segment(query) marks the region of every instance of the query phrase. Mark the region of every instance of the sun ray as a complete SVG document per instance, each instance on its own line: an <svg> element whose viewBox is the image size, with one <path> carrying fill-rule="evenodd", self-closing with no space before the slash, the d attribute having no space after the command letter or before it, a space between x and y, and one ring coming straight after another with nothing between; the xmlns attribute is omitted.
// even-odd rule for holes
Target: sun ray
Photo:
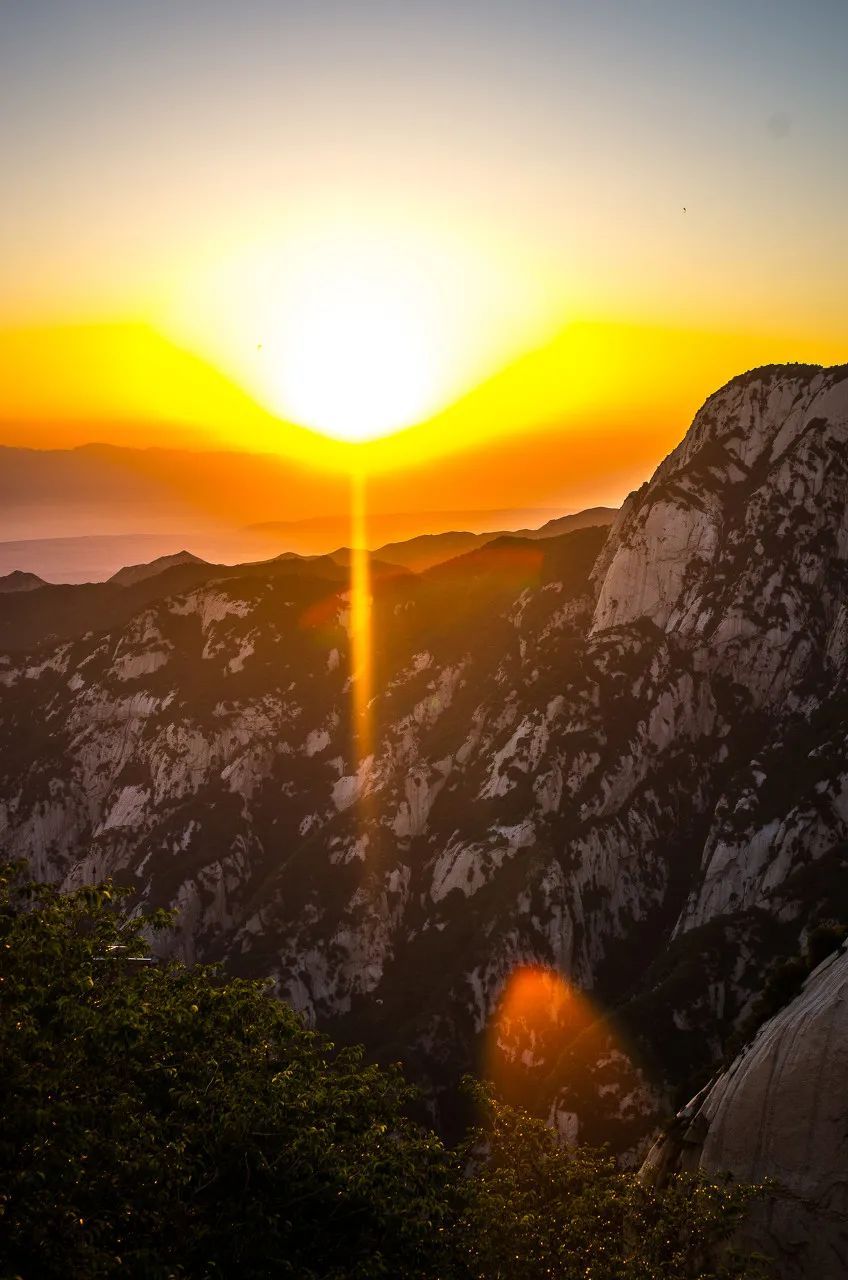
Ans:
<svg viewBox="0 0 848 1280"><path fill-rule="evenodd" d="M366 479L364 471L358 468L352 473L351 482L350 633L354 747L358 767L362 770L373 753L371 704L373 676L372 629L372 591L370 557L367 540Z"/></svg>

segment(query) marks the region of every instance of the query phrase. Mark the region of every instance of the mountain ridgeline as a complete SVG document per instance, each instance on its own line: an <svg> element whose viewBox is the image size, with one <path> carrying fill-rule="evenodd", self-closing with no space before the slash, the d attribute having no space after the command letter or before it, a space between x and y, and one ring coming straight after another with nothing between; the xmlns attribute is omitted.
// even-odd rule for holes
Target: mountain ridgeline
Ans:
<svg viewBox="0 0 848 1280"><path fill-rule="evenodd" d="M402 1058L427 1086L435 1113L450 1131L459 1075L513 1057L511 1089L569 1137L606 1140L636 1160L658 1122L721 1067L781 966L804 950L814 929L848 925L848 367L763 367L734 379L706 401L682 442L607 526L496 539L419 572L375 558L372 564L373 697L364 759L353 726L348 568L329 556L223 568L189 561L125 586L53 587L14 595L1 623L0 836L6 853L27 858L39 876L71 886L115 876L149 902L179 911L165 949L185 959L224 960L235 973L272 976L279 993L340 1040L362 1041L380 1059ZM503 1001L511 974L539 969L566 976L583 1001L549 1001L538 1022Z"/></svg>

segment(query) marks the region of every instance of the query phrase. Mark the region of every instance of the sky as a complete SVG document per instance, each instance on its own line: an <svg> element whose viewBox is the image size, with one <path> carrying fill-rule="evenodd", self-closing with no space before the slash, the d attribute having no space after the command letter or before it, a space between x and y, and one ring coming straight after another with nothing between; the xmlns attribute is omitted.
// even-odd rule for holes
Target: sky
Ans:
<svg viewBox="0 0 848 1280"><path fill-rule="evenodd" d="M844 163L848 113L848 4L675 0L403 0L399 3L243 0L5 0L0 6L0 443L53 447L97 441L274 450L328 466L351 466L352 451L372 467L399 466L515 433L555 432L559 448L575 433L620 431L620 448L642 458L646 432L659 456L679 439L703 398L734 373L768 360L848 360L848 166Z"/></svg>

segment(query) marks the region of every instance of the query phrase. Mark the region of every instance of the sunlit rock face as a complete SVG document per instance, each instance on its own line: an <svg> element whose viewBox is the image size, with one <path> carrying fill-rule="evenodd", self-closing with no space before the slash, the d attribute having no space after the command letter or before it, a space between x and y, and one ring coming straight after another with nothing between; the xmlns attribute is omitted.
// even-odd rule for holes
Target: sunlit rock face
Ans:
<svg viewBox="0 0 848 1280"><path fill-rule="evenodd" d="M792 366L759 371L735 380L705 403L681 445L661 465L649 485L627 499L598 570L599 592L592 632L645 619L692 645L698 666L739 680L758 701L772 704L801 697L804 677L829 647L844 596L848 532L844 487L845 454L848 443L848 388L845 370L798 369Z"/></svg>
<svg viewBox="0 0 848 1280"><path fill-rule="evenodd" d="M653 1181L661 1167L701 1171L712 1177L730 1176L739 1181L770 1184L770 1191L750 1208L742 1233L743 1243L774 1257L782 1280L804 1280L812 1275L825 1280L842 1280L848 1272L848 1094L848 951L834 952L809 977L800 995L770 1020L690 1111L676 1141L673 1134L659 1142L647 1159L642 1176Z"/></svg>
<svg viewBox="0 0 848 1280"><path fill-rule="evenodd" d="M512 971L547 965L580 989L603 1020L591 1034L556 1037L533 1057L534 1103L570 1137L609 1138L636 1159L657 1117L717 1060L777 961L798 951L815 921L848 918L843 891L848 855L848 524L848 370L785 366L746 373L709 398L679 447L624 506L614 526L541 539L505 538L420 574L373 565L374 694L366 759L353 741L348 570L326 558L227 568L186 563L108 594L77 588L7 596L0 631L0 839L6 852L29 858L39 874L71 884L114 873L147 899L181 912L168 948L185 959L223 959L238 972L272 975L278 991L319 1024L407 1061L444 1098L462 1071L481 1066L488 1028Z"/></svg>

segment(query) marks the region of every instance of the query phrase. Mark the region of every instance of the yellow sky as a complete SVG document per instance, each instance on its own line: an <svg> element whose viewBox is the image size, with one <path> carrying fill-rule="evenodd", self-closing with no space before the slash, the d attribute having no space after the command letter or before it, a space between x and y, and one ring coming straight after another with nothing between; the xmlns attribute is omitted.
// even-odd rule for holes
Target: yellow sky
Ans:
<svg viewBox="0 0 848 1280"><path fill-rule="evenodd" d="M461 379L446 384L446 397L461 389L456 399L421 401L431 412L415 425L358 445L338 440L276 416L271 393L263 402L262 354L272 345L266 328L260 351L253 342L253 387L249 357L243 384L145 324L115 324L0 329L0 437L5 444L66 448L95 440L144 447L234 448L282 454L323 470L397 471L462 450L481 449L508 435L532 435L541 479L546 469L544 432L555 433L560 450L573 439L576 469L588 469L592 435L616 442L615 471L626 470L629 454L644 460L649 439L658 459L679 440L698 407L711 392L736 373L759 364L791 360L836 363L848 358L848 344L829 336L740 334L597 322L574 322L463 393ZM602 472L605 460L597 458L592 469ZM230 365L239 369L238 348ZM610 502L622 496L611 491Z"/></svg>
<svg viewBox="0 0 848 1280"><path fill-rule="evenodd" d="M326 471L399 471L461 450L484 449L506 434L532 436L536 450L546 431L557 432L557 448L574 446L576 488L580 470L600 471L604 458L585 460L585 443L595 429L607 448L613 439L619 474L646 457L646 441L656 442L655 462L680 439L700 403L730 376L759 364L795 360L834 364L848 359L848 341L833 322L777 327L782 309L751 323L751 298L727 310L749 320L745 325L695 324L693 314L711 308L677 304L671 320L637 274L655 269L653 251L620 282L616 309L602 274L594 293L588 265L571 269L545 243L529 247L486 226L456 220L448 229L420 208L363 208L290 220L273 235L233 238L224 252L193 251L140 293L125 317L0 327L0 443L53 447L100 441L137 446L171 445L277 453ZM673 312L666 283L658 276L666 312ZM604 498L617 503L623 495L612 481ZM547 468L543 448L537 462L541 481ZM675 224L668 252L682 233Z"/></svg>
<svg viewBox="0 0 848 1280"><path fill-rule="evenodd" d="M830 5L812 25L801 3L693 6L537 0L479 5L475 0L282 6L270 0L124 6L79 0L73 5L10 5L0 19L0 140L8 198L0 206L0 444L67 445L96 440L281 452L320 468L385 470L492 444L508 434L574 446L575 470L593 431L624 460L675 444L705 396L736 372L772 360L847 360L844 130L848 121L848 85L842 69L848 10Z"/></svg>

